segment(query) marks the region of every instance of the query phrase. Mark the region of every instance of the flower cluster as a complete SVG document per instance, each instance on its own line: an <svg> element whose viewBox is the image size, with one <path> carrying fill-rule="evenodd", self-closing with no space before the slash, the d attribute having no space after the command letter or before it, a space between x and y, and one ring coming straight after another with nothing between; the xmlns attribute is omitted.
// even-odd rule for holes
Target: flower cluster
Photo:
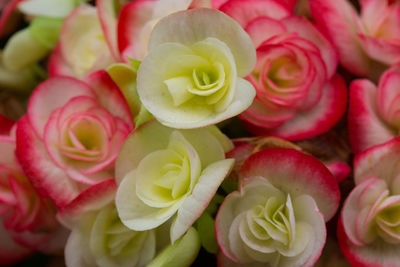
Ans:
<svg viewBox="0 0 400 267"><path fill-rule="evenodd" d="M38 252L47 259L63 255L66 267L159 266L188 266L214 260L220 266L244 266L305 267L348 262L354 266L400 266L400 27L400 0L313 0L3 0L0 4L0 191L0 267L15 264ZM3 103L12 98L17 104ZM354 181L343 182L350 175Z"/></svg>

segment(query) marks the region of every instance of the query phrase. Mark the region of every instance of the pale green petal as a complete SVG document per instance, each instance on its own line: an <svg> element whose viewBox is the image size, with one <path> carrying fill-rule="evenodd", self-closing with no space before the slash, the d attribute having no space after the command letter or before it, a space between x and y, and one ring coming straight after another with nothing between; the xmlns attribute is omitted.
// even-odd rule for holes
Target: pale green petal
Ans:
<svg viewBox="0 0 400 267"><path fill-rule="evenodd" d="M178 76L164 81L164 82L167 86L170 93L173 99L174 106L178 106L182 104L190 99L195 96L193 94L188 91L194 86L191 78L187 76Z"/></svg>
<svg viewBox="0 0 400 267"><path fill-rule="evenodd" d="M176 219L171 226L171 243L180 238L202 213L216 192L219 186L232 168L234 163L234 159L224 159L226 160L219 161L208 166L202 173L190 196L185 199L181 207L179 208Z"/></svg>
<svg viewBox="0 0 400 267"><path fill-rule="evenodd" d="M156 256L146 267L167 267L190 266L196 258L201 246L198 234L194 228L190 228L184 236L173 244L167 247Z"/></svg>
<svg viewBox="0 0 400 267"><path fill-rule="evenodd" d="M126 99L131 111L133 117L137 116L139 113L142 105L139 98L136 87L136 75L137 73L134 68L126 64L120 63L115 63L108 67L107 71L110 75L113 80L118 86Z"/></svg>
<svg viewBox="0 0 400 267"><path fill-rule="evenodd" d="M25 68L21 70L15 71L10 70L5 67L3 63L3 58L0 52L0 88L7 90L13 90L23 92L32 90L38 82L35 77L34 72L31 68Z"/></svg>
<svg viewBox="0 0 400 267"><path fill-rule="evenodd" d="M169 149L154 151L143 158L136 170L136 196L147 205L156 208L166 208L176 203L176 199L172 198L170 189L169 190L154 183L164 176L163 166L169 163L173 163L181 165L181 159L178 153Z"/></svg>
<svg viewBox="0 0 400 267"><path fill-rule="evenodd" d="M161 20L154 28L150 38L149 47L149 51L161 44L170 42L181 43L185 45L190 46L209 37L213 37L225 43L230 49L235 59L238 73L239 76L244 77L252 71L256 61L256 55L254 46L251 39L238 23L228 16L221 12L213 9L194 9L175 13Z"/></svg>
<svg viewBox="0 0 400 267"><path fill-rule="evenodd" d="M208 126L206 129L218 139L223 148L225 153L233 149L234 147L234 145L232 141L215 126L213 124L212 126Z"/></svg>
<svg viewBox="0 0 400 267"><path fill-rule="evenodd" d="M168 146L170 133L174 130L161 125L155 119L144 124L129 135L125 141L120 151L116 161L116 177L117 183L120 183L126 174L132 170L136 169L142 159L148 154L154 151L164 149Z"/></svg>
<svg viewBox="0 0 400 267"><path fill-rule="evenodd" d="M7 42L3 52L3 63L5 67L11 70L21 70L37 62L46 56L49 51L47 47L33 37L31 33L28 28L26 28L14 34ZM29 51L29 53L26 52Z"/></svg>
<svg viewBox="0 0 400 267"><path fill-rule="evenodd" d="M157 227L172 217L181 205L181 201L179 201L175 204L167 208L152 208L142 202L136 195L136 176L134 171L132 171L124 178L118 188L116 199L116 205L121 221L129 228L133 230L140 231L152 229Z"/></svg>

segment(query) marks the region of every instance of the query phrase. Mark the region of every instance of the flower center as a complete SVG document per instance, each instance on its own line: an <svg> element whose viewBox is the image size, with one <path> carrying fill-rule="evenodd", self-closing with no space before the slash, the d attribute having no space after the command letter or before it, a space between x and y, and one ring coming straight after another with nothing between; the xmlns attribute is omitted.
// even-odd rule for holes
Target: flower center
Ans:
<svg viewBox="0 0 400 267"><path fill-rule="evenodd" d="M175 131L171 134L168 149L155 151L146 156L140 163L137 169L137 187L136 193L141 200L149 206L158 208L167 207L174 204L187 194L191 193L193 186L197 181L200 174L201 168L200 160L198 155L194 148L189 144L180 132Z"/></svg>
<svg viewBox="0 0 400 267"><path fill-rule="evenodd" d="M61 153L65 156L71 159L79 160L92 161L97 159L102 156L104 148L106 150L107 138L107 134L102 123L93 116L85 115L78 116L69 123L69 126L64 135L63 141L60 147Z"/></svg>
<svg viewBox="0 0 400 267"><path fill-rule="evenodd" d="M247 218L247 222L252 233L257 239L264 240L272 240L281 243L285 246L290 246L290 243L293 241L295 220L291 206L276 197L270 197L264 205L258 205L251 210ZM288 201L290 201L290 197L288 195Z"/></svg>
<svg viewBox="0 0 400 267"><path fill-rule="evenodd" d="M377 213L376 218L377 229L378 233L386 242L396 244L400 244L400 203L396 203L384 208Z"/></svg>

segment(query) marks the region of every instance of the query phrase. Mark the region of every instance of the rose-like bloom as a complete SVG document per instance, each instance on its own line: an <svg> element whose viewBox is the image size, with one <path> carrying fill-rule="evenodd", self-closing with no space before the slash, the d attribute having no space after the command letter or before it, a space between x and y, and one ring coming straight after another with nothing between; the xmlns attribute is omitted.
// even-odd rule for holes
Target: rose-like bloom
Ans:
<svg viewBox="0 0 400 267"><path fill-rule="evenodd" d="M190 266L196 257L200 249L199 236L194 228L190 228L186 234L177 242L173 245L169 244L168 230L164 227L145 231L135 231L124 226L118 216L114 200L117 187L114 180L109 180L98 184L84 191L69 204L60 210L57 217L64 225L72 230L65 248L65 260L67 267L74 267L97 266L101 267L122 266L132 267L153 266Z"/></svg>
<svg viewBox="0 0 400 267"><path fill-rule="evenodd" d="M361 76L368 76L375 79L379 76L382 65L390 65L400 60L400 46L399 42L400 34L400 27L398 27L398 22L400 14L400 6L397 1L381 0L367 0L359 1L361 5L361 12L359 15L353 5L347 0L309 0L311 13L318 24L333 42L339 53L340 62L348 71Z"/></svg>
<svg viewBox="0 0 400 267"><path fill-rule="evenodd" d="M133 124L129 108L119 89L105 71L99 71L89 76L85 82L70 77L54 77L44 82L37 87L29 100L27 115L19 121L17 129L17 156L29 178L42 194L48 196L59 206L65 205L86 188L92 185L114 177L114 161L125 138L133 128Z"/></svg>
<svg viewBox="0 0 400 267"><path fill-rule="evenodd" d="M349 124L348 122L350 142L352 146L353 152L358 153L375 145L384 143L399 135L400 127L400 65L394 65L382 75L377 86L367 79L353 81L350 87L350 91Z"/></svg>
<svg viewBox="0 0 400 267"><path fill-rule="evenodd" d="M251 104L255 94L254 89L250 83L240 77L247 75L253 67L255 62L255 51L250 38L236 22L221 12L211 9L190 9L192 10L178 12L168 16L160 21L153 30L149 43L149 52L140 65L137 78L137 87L140 98L144 106L164 125L176 128L196 128L216 123L239 114Z"/></svg>
<svg viewBox="0 0 400 267"><path fill-rule="evenodd" d="M284 6L275 1L261 1L257 0L245 1L230 0L219 9L237 20L252 38L257 50L257 63L251 74L247 78L256 88L257 95L251 106L239 116L245 121L247 130L257 135L269 135L276 136L290 140L297 140L309 138L327 131L337 122L344 113L346 108L347 96L345 85L342 79L335 75L337 64L337 59L335 51L328 41L312 24L304 18L292 15Z"/></svg>
<svg viewBox="0 0 400 267"><path fill-rule="evenodd" d="M340 195L338 186L334 178L321 162L314 158L292 149L270 148L254 154L247 159L241 169L242 182L240 186L240 191L235 191L228 195L220 207L216 219L216 235L221 251L225 255L220 255L221 266L229 266L229 261L233 261L244 266L312 266L319 257L325 243L326 236L325 219L329 220L335 213L338 207Z"/></svg>
<svg viewBox="0 0 400 267"><path fill-rule="evenodd" d="M67 232L62 229L57 222L55 216L56 209L49 199L41 197L36 191L26 177L22 169L15 158L15 128L13 128L11 134L8 133L10 129L10 123L1 116L0 129L1 129L0 142L1 155L0 160L0 259L1 265L10 265L30 255L35 251L47 252L48 253L61 251L65 243L65 239Z"/></svg>
<svg viewBox="0 0 400 267"><path fill-rule="evenodd" d="M99 267L124 266L128 267L140 266L144 266L152 260L156 252L156 238L154 230L138 232L130 229L123 225L118 216L114 201L115 193L117 188L114 180L109 180L98 184L84 191L75 199L69 204L61 209L58 214L58 219L67 227L72 230L65 247L65 262L68 267L99 266Z"/></svg>
<svg viewBox="0 0 400 267"><path fill-rule="evenodd" d="M52 54L49 65L49 69L50 75L68 75L80 78L87 74L97 70L105 68L112 63L123 61L129 63L130 58L141 60L147 53L148 40L151 32L155 24L163 17L177 11L184 10L190 7L208 6L210 3L194 0L139 0L123 5L119 11L113 1L107 0L100 0L96 2L96 8L87 5L83 5L77 8L68 16L63 25L59 44Z"/></svg>
<svg viewBox="0 0 400 267"><path fill-rule="evenodd" d="M111 53L102 29L98 13L96 8L88 5L82 5L74 10L64 21L61 31L59 43L53 52L50 59L49 66L49 72L51 76L60 75L66 75L81 78L95 71L105 68L115 61Z"/></svg>
<svg viewBox="0 0 400 267"><path fill-rule="evenodd" d="M121 150L116 163L116 178L119 184L116 200L116 204L120 218L128 228L138 231L154 229L173 217L170 234L172 243L183 235L203 212L223 180L231 170L234 160L225 158L225 152L232 148L232 142L214 126L205 128L186 130L175 130L161 125L155 119L138 128L128 137Z"/></svg>
<svg viewBox="0 0 400 267"><path fill-rule="evenodd" d="M345 202L343 207L338 225L338 233L339 243L344 254L348 261L354 266L398 266L400 259L400 254L398 253L400 241L400 166L399 162L400 140L398 137L384 144L373 147L357 155L354 161L354 177L356 186L351 192Z"/></svg>

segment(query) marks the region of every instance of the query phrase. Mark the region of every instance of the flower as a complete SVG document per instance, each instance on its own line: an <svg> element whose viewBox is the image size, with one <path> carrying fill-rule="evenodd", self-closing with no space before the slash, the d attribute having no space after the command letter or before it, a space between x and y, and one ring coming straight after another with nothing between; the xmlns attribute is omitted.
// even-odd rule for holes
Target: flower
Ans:
<svg viewBox="0 0 400 267"><path fill-rule="evenodd" d="M400 138L395 138L384 144L375 146L357 155L354 161L354 178L356 186L350 193L345 202L342 210L338 225L338 235L339 243L344 254L348 261L354 266L397 266L400 260L399 254L397 253L400 242L400 235L398 226L400 219L400 186L399 179L400 175L399 162Z"/></svg>
<svg viewBox="0 0 400 267"><path fill-rule="evenodd" d="M254 48L250 38L237 23L219 11L208 9L193 9L175 13L164 18L154 27L149 43L149 52L140 65L137 78L137 89L143 105L164 125L175 128L196 128L216 123L239 114L250 105L254 97L254 90L251 84L239 77L247 75L254 66L255 58Z"/></svg>
<svg viewBox="0 0 400 267"><path fill-rule="evenodd" d="M380 78L377 86L367 79L360 79L352 82L350 88L350 102L348 120L350 142L354 153L358 153L375 145L384 143L399 135L400 125L400 106L399 102L400 96L399 86L400 78L400 65L392 65Z"/></svg>
<svg viewBox="0 0 400 267"><path fill-rule="evenodd" d="M57 46L53 51L49 63L49 73L51 76L62 75L66 75L81 78L95 71L105 68L115 61L112 55L102 29L97 9L88 5L81 5L72 11L65 20L61 29L60 40Z"/></svg>
<svg viewBox="0 0 400 267"><path fill-rule="evenodd" d="M118 39L118 47L121 52L122 59L126 61L130 58L141 60L146 56L150 36L153 29L160 19L175 12L185 10L189 8L206 7L211 7L210 0L161 0L157 1L153 0L139 0L127 4L122 8L118 17L117 31Z"/></svg>
<svg viewBox="0 0 400 267"><path fill-rule="evenodd" d="M35 250L47 253L59 252L65 244L65 231L57 222L55 216L56 209L50 200L39 195L25 175L21 167L15 158L15 127L10 131L10 122L1 116L1 123L0 148L2 152L0 159L0 246L1 249L0 256L1 264L13 264L24 258L30 256Z"/></svg>
<svg viewBox="0 0 400 267"><path fill-rule="evenodd" d="M124 226L118 216L114 201L117 188L114 180L109 180L100 183L84 191L73 201L58 212L57 217L62 223L72 231L69 237L65 250L66 265L70 267L87 266L130 266L167 266L190 266L196 257L200 249L200 244L198 234L194 228L190 228L183 237L172 245L169 242L168 231L162 227L161 228L144 231L135 231Z"/></svg>
<svg viewBox="0 0 400 267"><path fill-rule="evenodd" d="M332 218L338 208L340 195L337 183L323 164L314 158L292 149L270 148L256 153L249 157L244 163L241 169L242 182L239 191L235 191L228 195L220 207L216 219L216 230L217 240L224 256L220 255L221 261L226 262L232 261L242 264L256 266L264 266L268 263L272 266L312 266L320 256L326 237L325 220Z"/></svg>
<svg viewBox="0 0 400 267"><path fill-rule="evenodd" d="M256 90L256 98L250 107L239 116L244 120L246 128L255 135L271 135L290 140L299 140L309 138L327 131L337 122L344 113L346 108L347 96L345 83L339 76L335 75L337 64L337 57L334 49L326 38L305 18L293 15L281 4L276 1L261 1L257 0L245 1L238 1L230 0L219 9L238 21L251 37L257 50L257 64L247 79L252 83Z"/></svg>
<svg viewBox="0 0 400 267"><path fill-rule="evenodd" d="M69 204L61 209L58 214L58 219L67 227L72 230L65 247L65 256L67 267L84 266L144 266L152 260L156 252L156 236L154 230L139 232L133 231L123 225L120 220L117 213L114 202L115 193L117 188L114 180L109 180L98 184L86 190Z"/></svg>
<svg viewBox="0 0 400 267"><path fill-rule="evenodd" d="M136 59L141 60L147 53L148 40L151 32L154 26L161 18L174 12L187 9L191 5L194 7L207 4L195 3L198 1L186 0L162 0L158 1L152 0L139 0L123 5L120 10L109 0L100 0L96 2L96 8L88 5L81 5L69 14L64 23L61 33L59 45L53 52L49 64L49 71L50 75L68 75L80 78L94 71L108 67L112 63L123 61L129 64L129 59Z"/></svg>
<svg viewBox="0 0 400 267"><path fill-rule="evenodd" d="M348 0L310 0L310 9L313 17L317 23L329 37L333 42L339 53L340 62L348 71L360 76L368 76L371 78L377 78L380 73L380 64L386 66L397 62L400 58L400 46L398 40L400 37L398 23L400 7L395 1L381 0L368 0L360 1L361 7L360 15Z"/></svg>
<svg viewBox="0 0 400 267"><path fill-rule="evenodd" d="M156 121L152 120L138 128L128 137L121 150L116 163L116 178L119 184L116 199L116 204L121 221L129 228L136 231L150 230L155 228L174 217L170 232L171 244L182 236L202 213L214 195L222 181L229 173L232 167L234 159L225 159L225 152L233 147L230 140L225 136L214 126L199 129L185 130L176 130L163 126Z"/></svg>
<svg viewBox="0 0 400 267"><path fill-rule="evenodd" d="M133 127L132 118L127 104L118 88L105 71L100 71L88 76L85 82L70 77L54 77L40 84L35 90L29 100L27 114L19 121L17 129L17 156L28 177L42 194L50 197L58 207L68 203L87 187L114 177L114 161L124 140Z"/></svg>

